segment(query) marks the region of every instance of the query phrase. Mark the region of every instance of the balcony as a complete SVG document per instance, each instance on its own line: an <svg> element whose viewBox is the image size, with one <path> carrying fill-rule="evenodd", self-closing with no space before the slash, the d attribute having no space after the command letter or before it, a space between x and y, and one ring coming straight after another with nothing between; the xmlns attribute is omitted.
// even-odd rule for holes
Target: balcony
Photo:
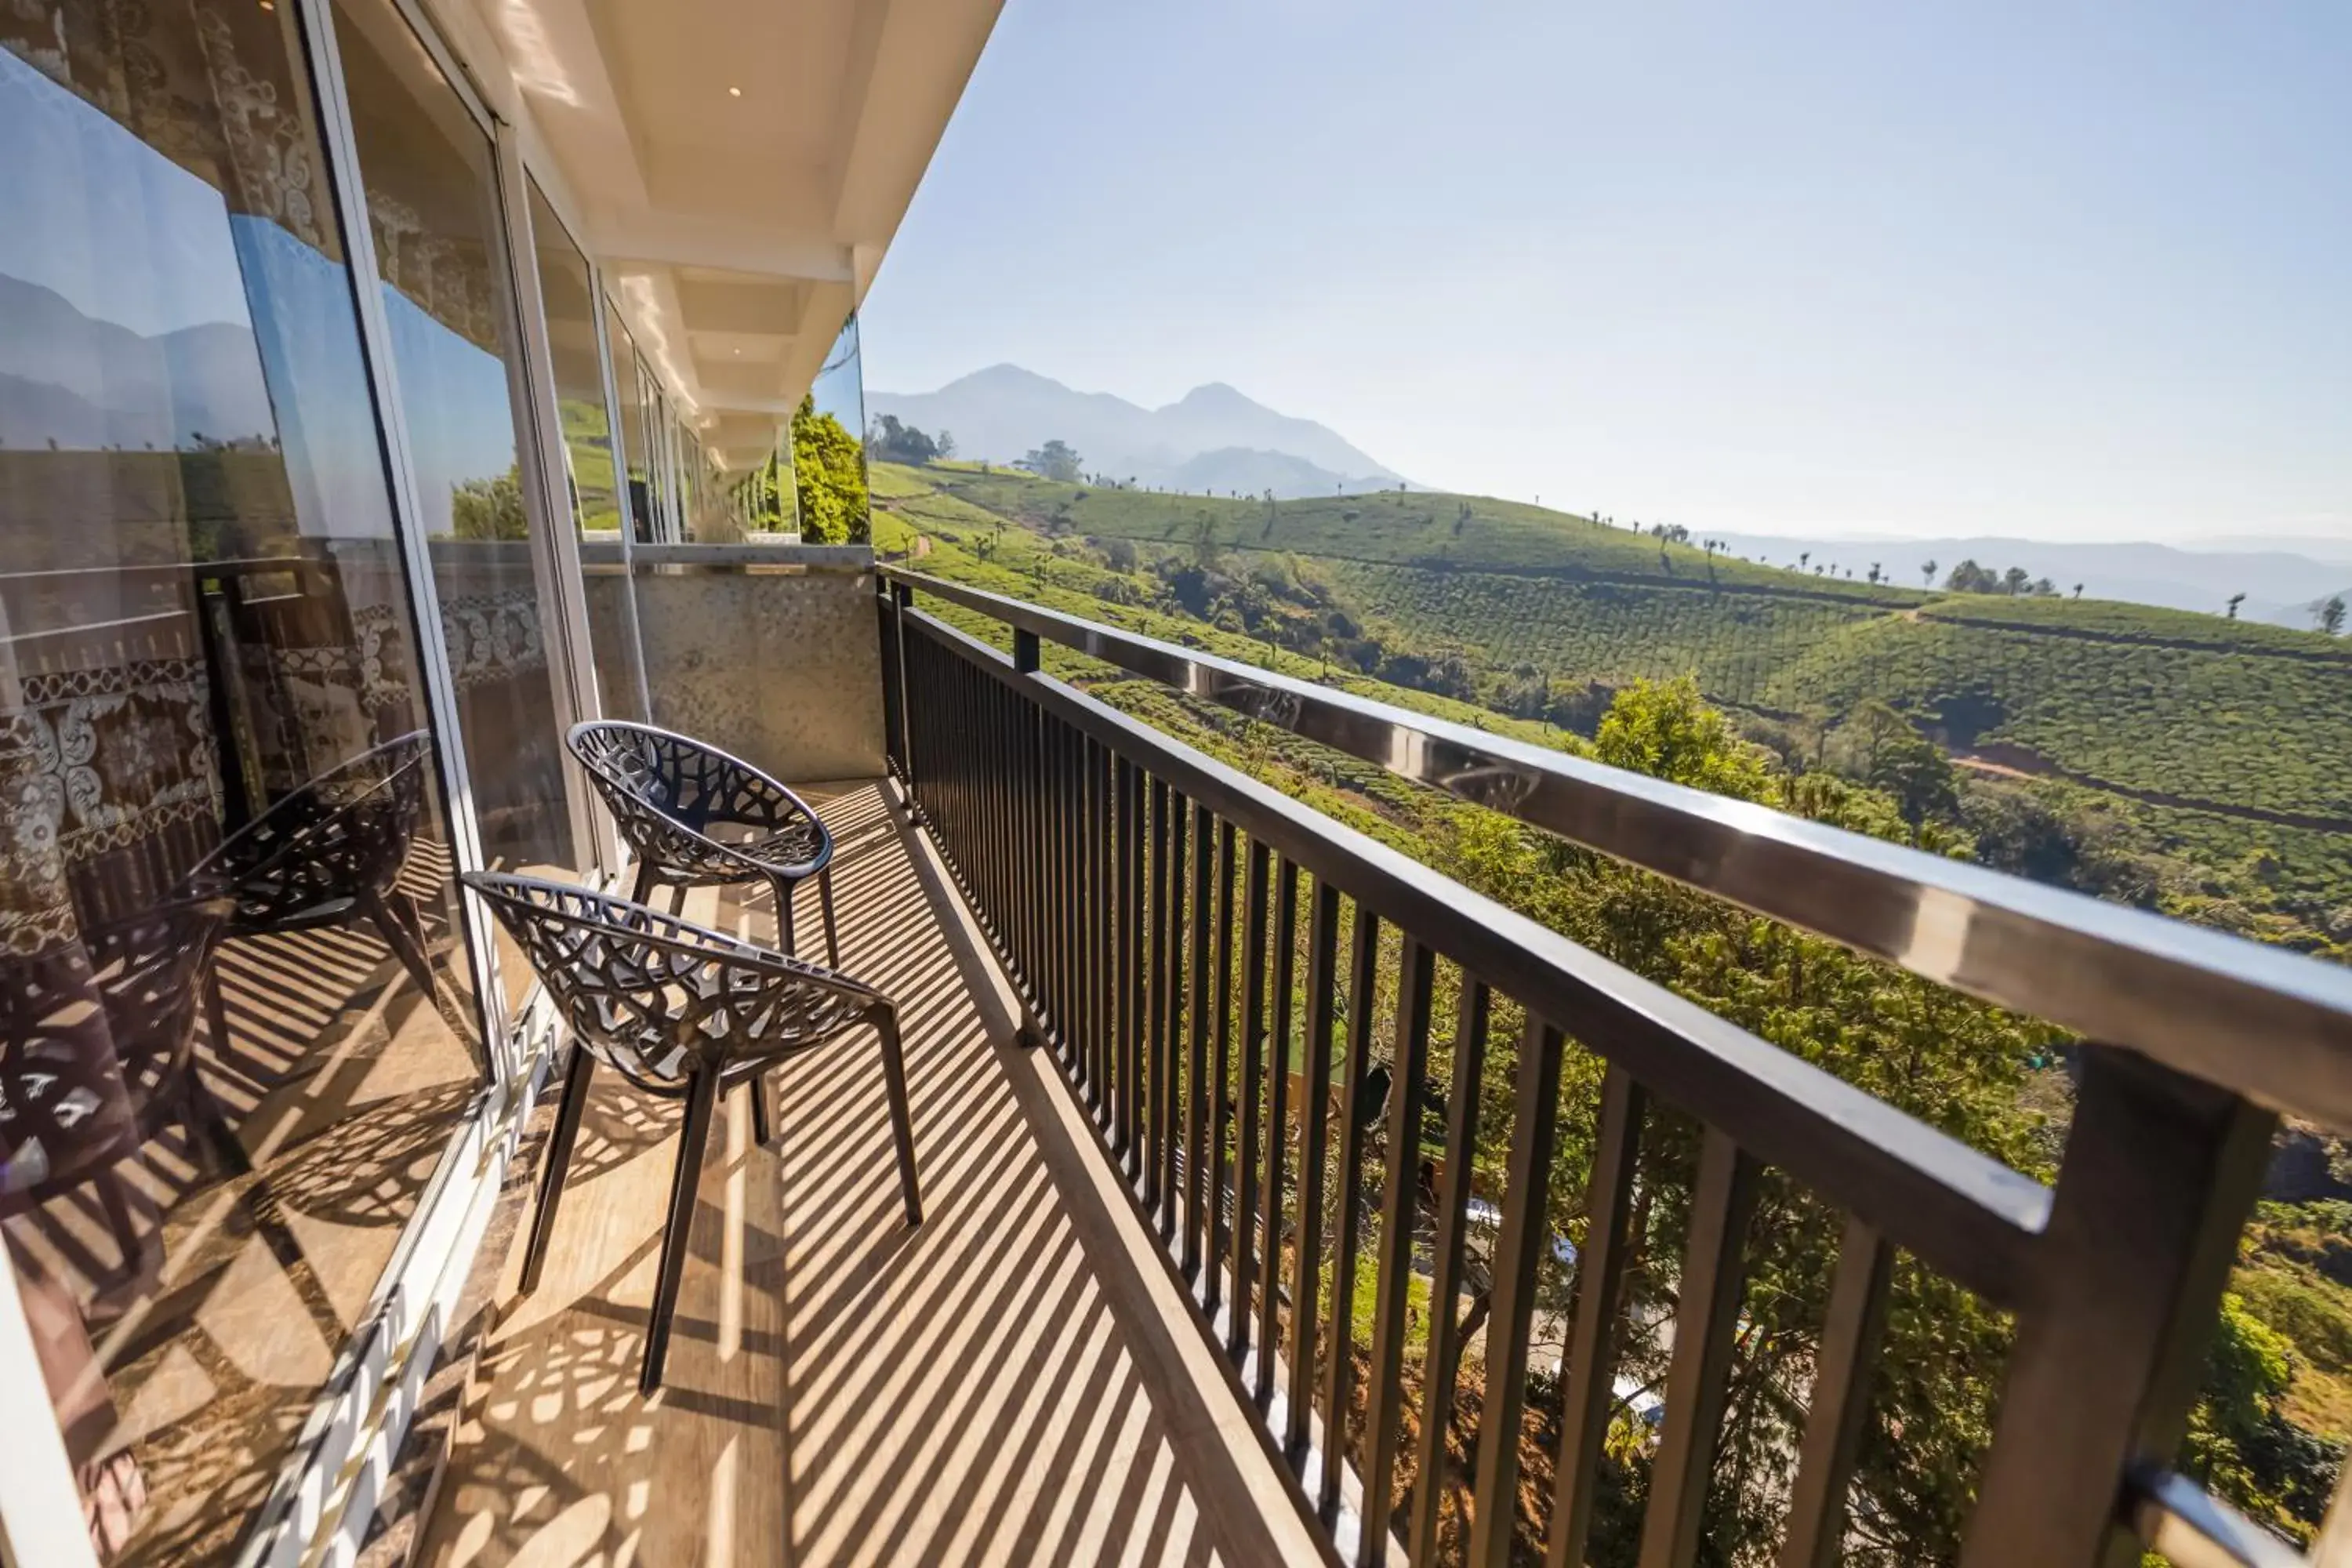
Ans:
<svg viewBox="0 0 2352 1568"><path fill-rule="evenodd" d="M729 1103L700 1180L701 1205L661 1394L641 1401L635 1387L678 1112L608 1078L590 1103L549 1269L530 1296L516 1296L509 1269L416 1561L443 1564L547 1562L732 1563L1299 1561L1312 1547L1205 1347L1184 1331L1181 1301L1041 1055L1016 1043L1017 1015L940 868L883 784L867 782L814 793L838 837L844 964L901 1002L927 1215L919 1229L903 1223L871 1055L855 1047L797 1059L777 1074L781 1111L771 1147L754 1145L741 1094ZM702 893L688 911L727 929L772 935L772 909Z"/></svg>
<svg viewBox="0 0 2352 1568"><path fill-rule="evenodd" d="M626 584L669 627L743 623L681 614L686 600L751 593L785 601L812 653L801 684L870 700L829 705L775 691L728 741L778 768L877 743L889 773L812 791L842 841L843 963L904 1006L927 1219L910 1230L897 1213L877 1074L852 1046L792 1063L772 1148L731 1101L707 1164L666 1390L635 1393L676 1113L614 1087L593 1101L548 1277L527 1297L490 1264L470 1381L418 1430L446 1449L427 1506L394 1492L393 1536L435 1564L575 1562L1574 1562L1590 1533L1616 1388L1612 1358L1643 1140L1685 1119L1696 1134L1667 1373L1649 1415L1647 1500L1619 1542L1646 1565L1696 1560L1743 1301L1747 1225L1764 1182L1787 1180L1834 1211L1842 1232L1779 1498L1783 1563L1837 1561L1898 1257L2010 1313L2016 1329L1960 1563L2087 1565L2134 1540L2188 1567L2305 1561L2168 1468L2238 1229L2254 1194L2277 1110L2352 1126L2352 988L2337 972L2137 914L1549 753L897 569L758 552L651 552ZM1512 814L1947 984L2111 1042L2082 1052L2073 1126L2055 1187L2030 1179L1041 671L1047 641ZM671 645L646 665L657 720L691 707L720 650ZM1474 1107L1501 1096L1509 1125L1507 1171L1490 1191L1473 1172ZM761 937L775 924L767 899L701 896L689 916ZM1492 1307L1475 1326L1429 1303L1461 1300L1477 1274ZM1599 1058L1597 1105L1562 1095L1563 1073ZM1594 1151L1570 1192L1554 1156L1572 1133ZM941 619L993 631L1009 657Z"/></svg>

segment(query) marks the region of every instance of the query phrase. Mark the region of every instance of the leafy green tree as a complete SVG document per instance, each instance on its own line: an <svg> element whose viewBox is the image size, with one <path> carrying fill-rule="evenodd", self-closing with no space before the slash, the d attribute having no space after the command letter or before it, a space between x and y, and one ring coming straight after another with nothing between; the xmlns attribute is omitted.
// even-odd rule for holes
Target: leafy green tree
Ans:
<svg viewBox="0 0 2352 1568"><path fill-rule="evenodd" d="M804 395L791 423L802 538L809 543L865 542L870 536L869 507L863 447L833 414L816 412L812 395Z"/></svg>
<svg viewBox="0 0 2352 1568"><path fill-rule="evenodd" d="M503 475L470 480L453 487L451 500L451 535L457 539L474 541L527 539L528 522L520 480L519 467L511 467Z"/></svg>
<svg viewBox="0 0 2352 1568"><path fill-rule="evenodd" d="M1953 568L1945 584L1946 591L1957 593L1994 594L2004 592L2003 578L1988 568L1980 566L1972 559L1965 559Z"/></svg>
<svg viewBox="0 0 2352 1568"><path fill-rule="evenodd" d="M1049 439L1042 447L1033 449L1015 465L1042 478L1060 482L1074 483L1079 479L1082 470L1080 455L1061 439Z"/></svg>
<svg viewBox="0 0 2352 1568"><path fill-rule="evenodd" d="M2315 613L2315 619L2318 628L2330 637L2342 635L2347 622L2347 603L2343 595L2336 595L2326 601Z"/></svg>
<svg viewBox="0 0 2352 1568"><path fill-rule="evenodd" d="M877 416L869 427L868 440L874 454L887 461L915 465L930 464L944 455L938 442L916 426L904 423L894 415L884 414Z"/></svg>

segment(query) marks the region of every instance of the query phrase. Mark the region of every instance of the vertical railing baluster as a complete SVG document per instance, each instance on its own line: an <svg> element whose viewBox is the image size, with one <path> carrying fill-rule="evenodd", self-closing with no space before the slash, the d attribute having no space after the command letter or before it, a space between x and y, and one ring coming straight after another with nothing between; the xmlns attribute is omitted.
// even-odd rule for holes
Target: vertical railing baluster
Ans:
<svg viewBox="0 0 2352 1568"><path fill-rule="evenodd" d="M1583 1562L1599 1463L1613 1394L1613 1342L1625 1264L1634 1239L1626 1234L1646 1102L1646 1093L1621 1068L1611 1067L1605 1075L1595 1154L1586 1197L1587 1233L1579 1258L1571 1311L1570 1346L1547 1556L1548 1568L1570 1568ZM1506 1559L1498 1554L1480 1561L1499 1563Z"/></svg>
<svg viewBox="0 0 2352 1568"><path fill-rule="evenodd" d="M1109 1113L1108 1089L1109 1017L1108 1004L1110 982L1113 895L1108 878L1108 826L1107 809L1107 753L1099 742L1090 738L1087 741L1086 785L1088 805L1086 841L1089 884L1087 906L1091 913L1088 973L1088 1037L1087 1106L1098 1128L1108 1130Z"/></svg>
<svg viewBox="0 0 2352 1568"><path fill-rule="evenodd" d="M1403 941L1387 1133L1387 1161L1377 1267L1370 1384L1367 1404L1368 1460L1364 1476L1364 1533L1357 1558L1365 1568L1378 1568L1385 1561L1402 1400L1402 1373L1418 1182L1423 1085L1426 1076L1433 963L1431 952L1409 933Z"/></svg>
<svg viewBox="0 0 2352 1568"><path fill-rule="evenodd" d="M1549 1203L1562 1044L1560 1034L1530 1014L1520 1037L1514 1083L1513 1122L1495 1253L1492 1309L1486 1331L1486 1371L1472 1501L1468 1563L1475 1568L1507 1568L1512 1560L1517 1514L1519 1445L1539 1270L1550 1247Z"/></svg>
<svg viewBox="0 0 2352 1568"><path fill-rule="evenodd" d="M1335 1229L1332 1294L1328 1310L1322 1410L1325 1423L1324 1462L1317 1500L1319 1516L1328 1524L1336 1521L1342 1500L1341 1473L1346 1464L1354 1376L1353 1311L1360 1236L1360 1180L1369 1110L1363 1106L1370 1068L1370 1037L1377 996L1379 942L1377 917L1361 903L1355 904L1344 1065L1340 1101L1341 1138L1335 1184Z"/></svg>
<svg viewBox="0 0 2352 1568"><path fill-rule="evenodd" d="M1330 1087L1330 1063L1339 901L1339 890L1319 876L1314 882L1309 924L1306 1029L1302 1046L1303 1071L1298 1190L1294 1255L1286 1409L1282 1447L1295 1468L1304 1462L1311 1428L1320 1265Z"/></svg>
<svg viewBox="0 0 2352 1568"><path fill-rule="evenodd" d="M1147 1214L1159 1208L1164 1194L1160 1167L1166 1148L1163 1128L1169 1098L1165 1069L1166 990L1170 980L1164 960L1169 920L1171 816L1170 790L1165 781L1155 776L1150 780L1150 914L1146 928L1148 985L1145 1026L1138 1034L1142 1045L1146 1109L1140 1158L1140 1184Z"/></svg>
<svg viewBox="0 0 2352 1568"><path fill-rule="evenodd" d="M1269 1399L1274 1386L1280 1335L1281 1255L1288 1113L1288 1059L1292 1024L1298 872L1296 862L1282 858L1276 879L1271 929L1271 994L1266 1047L1265 1155L1260 1195L1257 1354L1258 1384L1256 1391L1262 1404Z"/></svg>
<svg viewBox="0 0 2352 1568"><path fill-rule="evenodd" d="M1780 1563L1781 1568L1832 1568L1840 1558L1845 1531L1847 1490L1869 1406L1870 1372L1884 1325L1891 1272L1892 1248L1877 1229L1856 1218L1848 1218L1815 1363L1811 1400Z"/></svg>
<svg viewBox="0 0 2352 1568"><path fill-rule="evenodd" d="M1207 1043L1210 1025L1209 966L1211 949L1214 819L1206 806L1194 805L1192 840L1192 896L1190 926L1187 1087L1190 1115L1187 1131L1185 1185L1185 1232L1181 1264L1187 1279L1198 1284L1205 1238L1210 1229L1203 1205L1213 1201L1214 1193L1207 1182L1213 1089L1209 1079ZM1210 1253L1210 1272L1213 1276L1215 1263L1213 1251Z"/></svg>
<svg viewBox="0 0 2352 1568"><path fill-rule="evenodd" d="M1146 777L1139 765L1128 764L1122 795L1123 911L1121 942L1125 961L1119 1078L1119 1105L1122 1136L1118 1148L1122 1169L1131 1184L1140 1180L1145 1132L1142 1070L1146 1041L1146 963L1148 959L1145 810Z"/></svg>
<svg viewBox="0 0 2352 1568"><path fill-rule="evenodd" d="M1449 1454L1445 1439L1453 1413L1461 1350L1454 1309L1464 1276L1465 1212L1470 1188L1488 1022L1489 1000L1486 984L1464 973L1448 1103L1444 1171L1439 1187L1419 1444L1406 1547L1408 1562L1427 1563L1434 1557Z"/></svg>
<svg viewBox="0 0 2352 1568"><path fill-rule="evenodd" d="M1269 852L1264 842L1253 836L1249 843L1243 923L1243 1001L1240 1026L1241 1056L1235 1080L1238 1101L1234 1162L1235 1189L1230 1262L1232 1301L1226 1342L1228 1352L1239 1363L1248 1352L1251 1336L1251 1302L1255 1280L1254 1243L1264 1047L1266 917Z"/></svg>
<svg viewBox="0 0 2352 1568"><path fill-rule="evenodd" d="M1162 1239L1173 1237L1180 1223L1180 1182L1185 1123L1182 1097L1185 1089L1182 1037L1185 976L1183 965L1187 871L1187 827L1192 807L1181 793L1171 789L1168 799L1169 817L1165 844L1168 903L1160 963L1165 1014L1154 1074L1164 1082L1159 1130L1160 1201L1158 1220Z"/></svg>
<svg viewBox="0 0 2352 1568"><path fill-rule="evenodd" d="M1136 1018L1129 1001L1129 981L1138 944L1135 923L1142 899L1130 865L1130 846L1141 842L1134 823L1135 766L1124 758L1113 753L1114 884L1116 889L1112 913L1116 931L1111 1016L1113 1020L1111 1062L1107 1087L1110 1103L1111 1148L1116 1163L1126 1173L1132 1127L1127 1101L1130 1086L1129 1043Z"/></svg>
<svg viewBox="0 0 2352 1568"><path fill-rule="evenodd" d="M1207 1211L1209 1224L1208 1274L1202 1303L1213 1323L1225 1295L1225 1240L1229 1233L1227 1183L1229 1164L1226 1133L1232 1100L1232 1036L1236 836L1233 823L1219 821L1216 871L1213 994L1213 1057L1210 1082L1211 1119L1209 1134L1211 1168Z"/></svg>
<svg viewBox="0 0 2352 1568"><path fill-rule="evenodd" d="M1729 1135L1710 1125L1705 1132L1675 1318L1675 1335L1659 1444L1652 1468L1639 1559L1640 1568L1687 1568L1695 1561L1704 1526L1705 1507L1738 1329L1746 1234L1757 1191L1758 1167Z"/></svg>

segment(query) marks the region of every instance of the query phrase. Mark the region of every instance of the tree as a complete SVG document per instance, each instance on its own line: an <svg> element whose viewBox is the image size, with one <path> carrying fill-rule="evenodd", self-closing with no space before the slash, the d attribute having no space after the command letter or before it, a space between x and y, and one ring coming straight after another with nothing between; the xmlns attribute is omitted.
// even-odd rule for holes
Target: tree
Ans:
<svg viewBox="0 0 2352 1568"><path fill-rule="evenodd" d="M1982 567L1971 559L1965 559L1951 570L1945 585L1948 591L1957 593L1995 594L2004 592L2004 580L1988 568Z"/></svg>
<svg viewBox="0 0 2352 1568"><path fill-rule="evenodd" d="M451 500L451 534L463 540L521 540L528 537L527 517L520 489L519 467L511 467L502 475L471 480L453 487Z"/></svg>
<svg viewBox="0 0 2352 1568"><path fill-rule="evenodd" d="M2013 597L2028 593L2031 581L2029 575L2022 567L2011 566L2002 574L2000 590Z"/></svg>
<svg viewBox="0 0 2352 1568"><path fill-rule="evenodd" d="M1080 455L1061 439L1048 439L1042 447L1034 449L1014 465L1042 478L1066 483L1076 482L1082 471Z"/></svg>
<svg viewBox="0 0 2352 1568"><path fill-rule="evenodd" d="M934 437L938 458L943 460L952 458L956 453L956 443L950 432L943 428Z"/></svg>
<svg viewBox="0 0 2352 1568"><path fill-rule="evenodd" d="M2079 601L2084 594L2084 584L2079 582L2073 586L2073 598Z"/></svg>
<svg viewBox="0 0 2352 1568"><path fill-rule="evenodd" d="M2328 636L2333 637L2343 634L2347 620L2347 603L2344 595L2339 594L2332 596L2315 611L2315 620L2319 629Z"/></svg>
<svg viewBox="0 0 2352 1568"><path fill-rule="evenodd" d="M812 395L805 395L793 418L791 430L801 532L804 542L814 543L865 542L871 535L863 447L834 414L816 412Z"/></svg>
<svg viewBox="0 0 2352 1568"><path fill-rule="evenodd" d="M929 464L944 455L935 440L919 428L901 422L896 416L882 414L869 423L868 444L874 454L887 461L913 465Z"/></svg>
<svg viewBox="0 0 2352 1568"><path fill-rule="evenodd" d="M1931 557L1923 563L1923 579L1931 588L1939 563Z"/></svg>
<svg viewBox="0 0 2352 1568"><path fill-rule="evenodd" d="M2247 596L2245 593L2242 591L2230 596L2227 602L2227 619L2235 620L2239 617L2240 608Z"/></svg>

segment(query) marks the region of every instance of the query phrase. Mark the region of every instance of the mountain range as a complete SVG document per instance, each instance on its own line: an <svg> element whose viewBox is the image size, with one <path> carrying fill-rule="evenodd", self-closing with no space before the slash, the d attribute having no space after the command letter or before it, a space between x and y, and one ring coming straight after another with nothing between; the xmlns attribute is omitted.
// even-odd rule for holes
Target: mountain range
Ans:
<svg viewBox="0 0 2352 1568"><path fill-rule="evenodd" d="M2086 597L2224 615L2232 594L2246 595L2238 613L2246 619L2309 630L2315 608L2336 591L2352 596L2352 568L2326 542L2313 541L2311 553L2278 549L2184 548L2151 542L2062 542L1990 536L1866 542L1719 533L1731 554L1783 565L1794 563L1800 552L1843 573L1848 567L1859 579L1876 563L1892 581L1909 586L1927 586L1924 565L1934 561L1937 585L1965 559L2000 574L2013 565L2070 595L2079 582Z"/></svg>
<svg viewBox="0 0 2352 1568"><path fill-rule="evenodd" d="M1284 499L1398 487L1408 481L1321 424L1276 412L1222 382L1197 386L1176 402L1152 410L1107 393L1084 393L1008 363L975 372L927 394L866 393L869 415L891 415L932 435L950 431L960 458L1010 464L1050 440L1060 439L1079 452L1083 470L1180 491L1261 494L1269 489Z"/></svg>
<svg viewBox="0 0 2352 1568"><path fill-rule="evenodd" d="M151 336L85 313L63 296L43 286L0 273L0 446L24 450L51 444L69 449L194 447L199 435L218 439L267 436L277 429L254 336L242 323L207 322Z"/></svg>

